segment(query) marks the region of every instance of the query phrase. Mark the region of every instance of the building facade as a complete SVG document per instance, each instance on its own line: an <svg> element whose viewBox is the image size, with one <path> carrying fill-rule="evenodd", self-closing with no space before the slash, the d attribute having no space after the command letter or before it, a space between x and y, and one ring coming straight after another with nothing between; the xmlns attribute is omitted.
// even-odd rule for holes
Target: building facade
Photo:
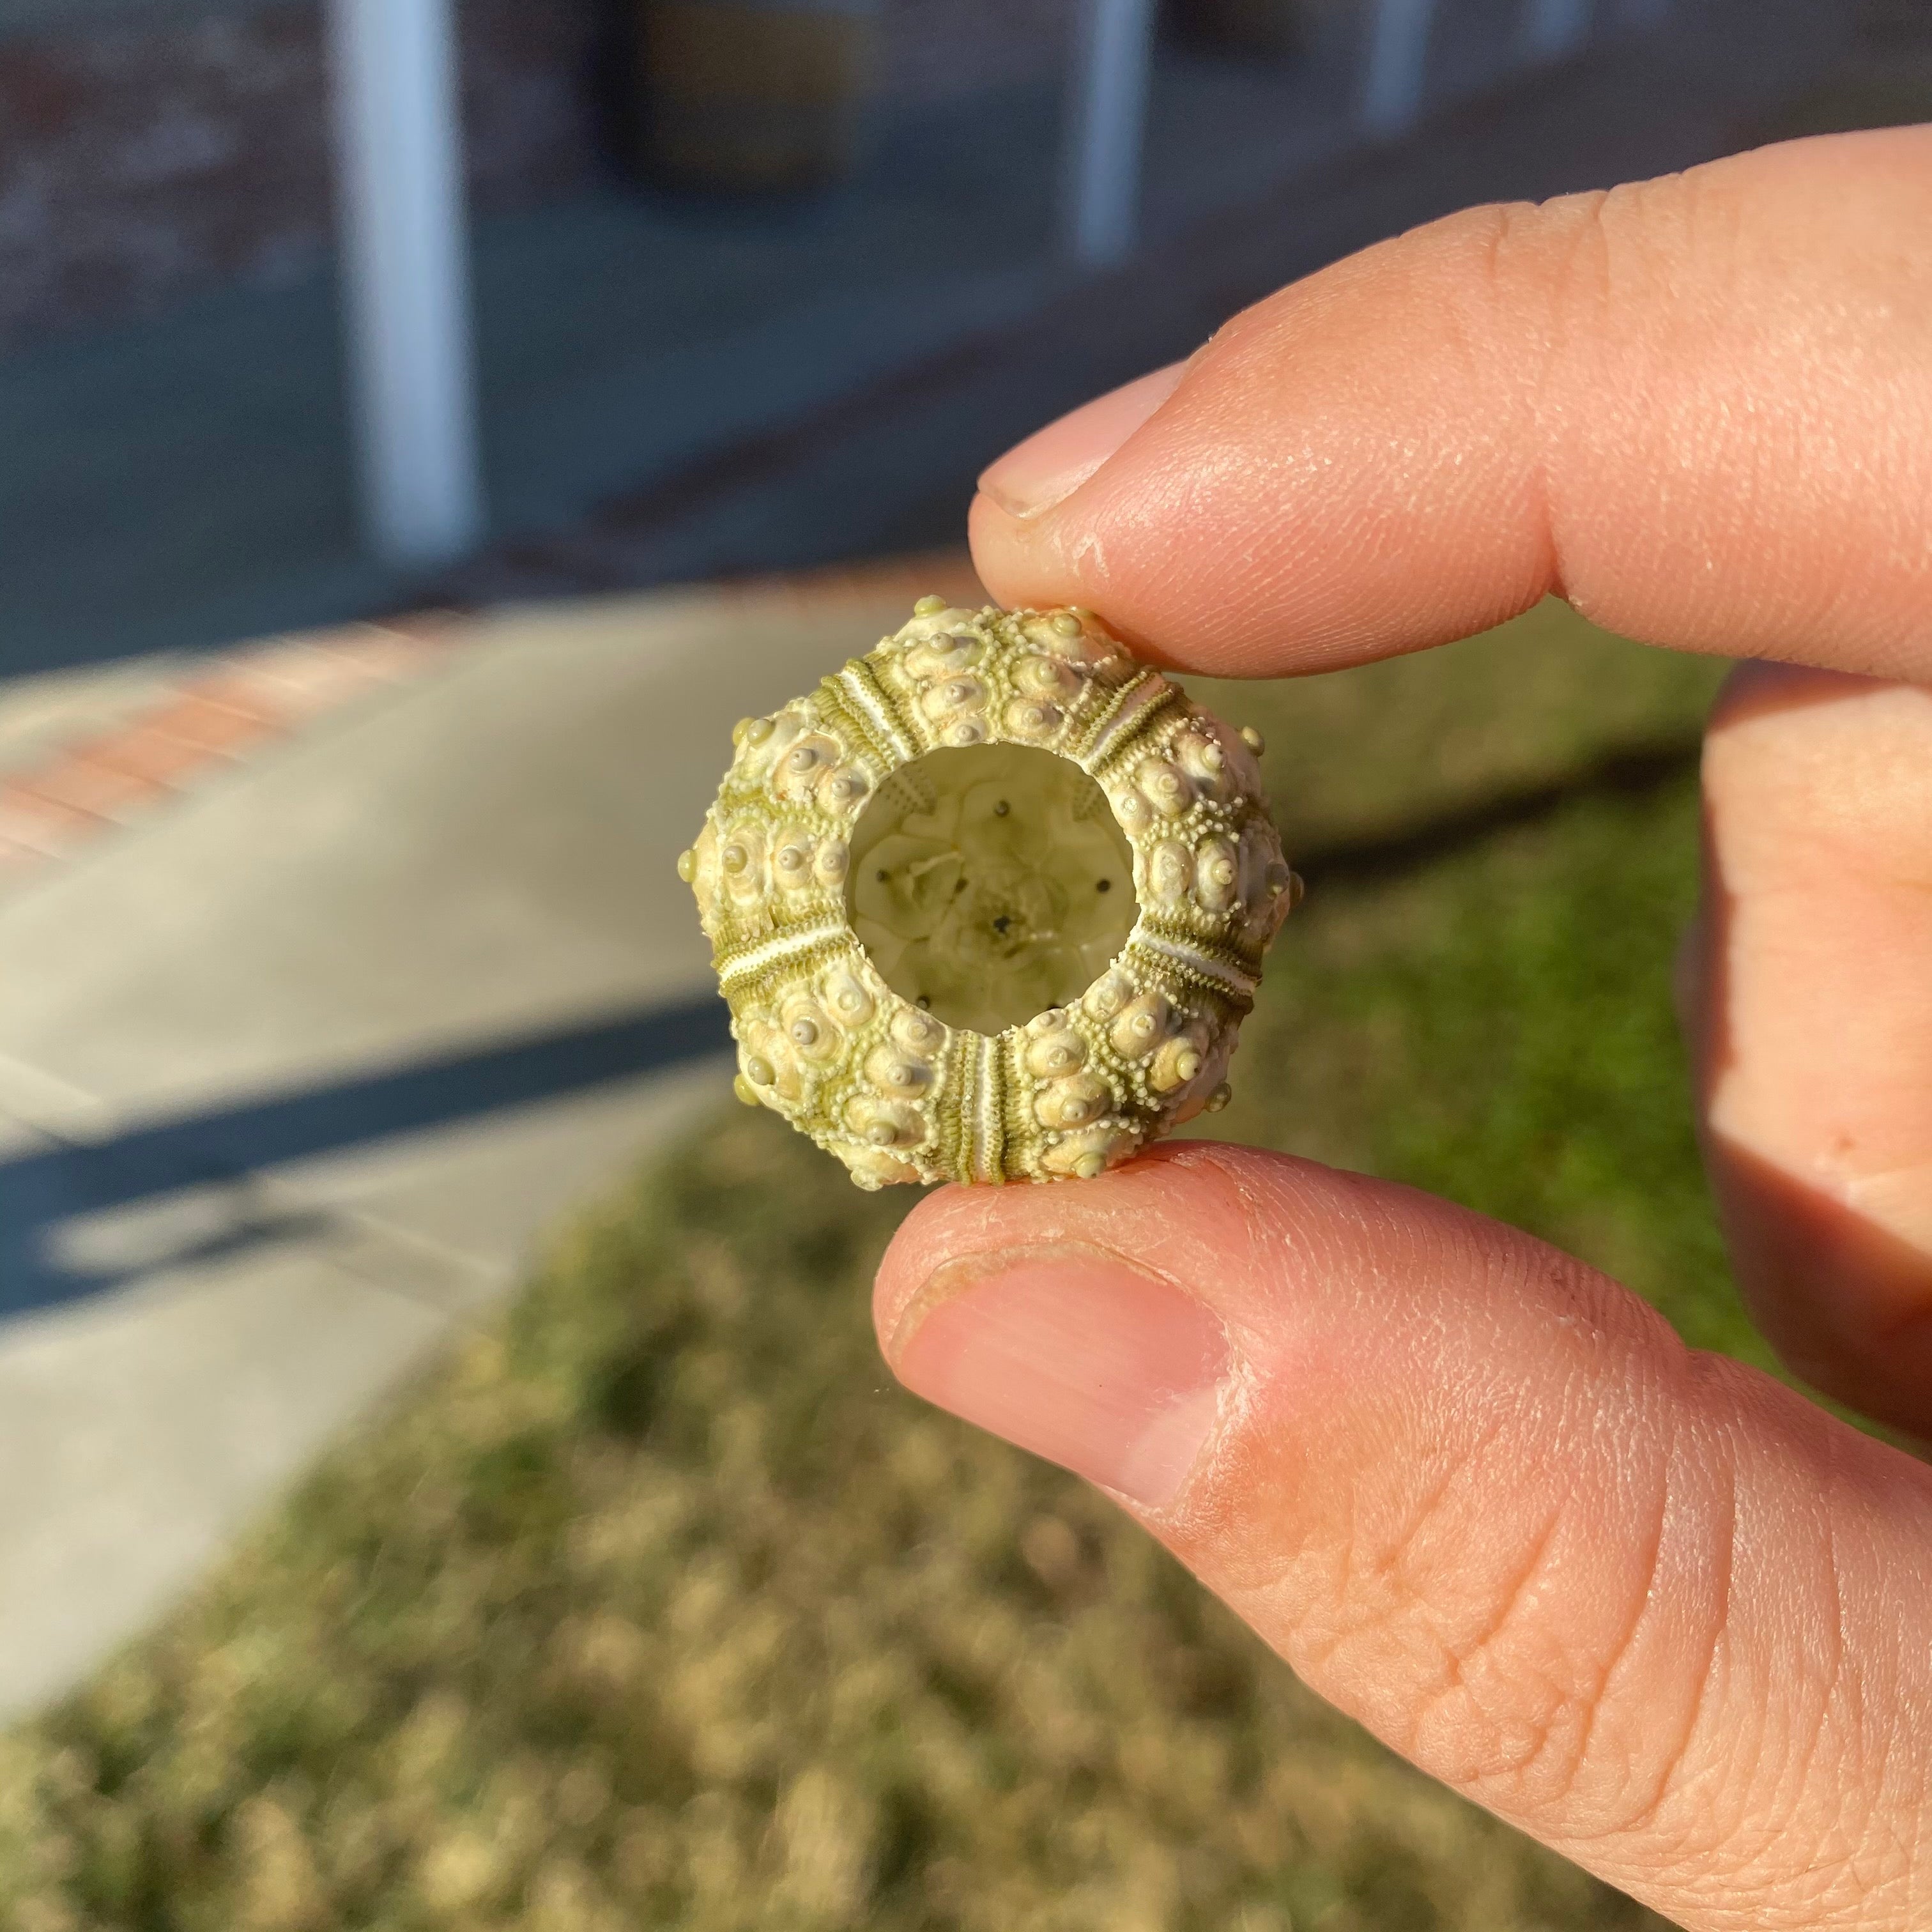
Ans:
<svg viewBox="0 0 1932 1932"><path fill-rule="evenodd" d="M86 325L130 318L237 280L270 284L314 272L328 248L332 224L329 135L321 0L0 0L0 352ZM485 213L562 199L631 172L635 39L624 0L458 0L468 184L473 207ZM1050 76L1066 46L1071 0L881 0L877 83L886 99L940 108L979 88Z"/></svg>

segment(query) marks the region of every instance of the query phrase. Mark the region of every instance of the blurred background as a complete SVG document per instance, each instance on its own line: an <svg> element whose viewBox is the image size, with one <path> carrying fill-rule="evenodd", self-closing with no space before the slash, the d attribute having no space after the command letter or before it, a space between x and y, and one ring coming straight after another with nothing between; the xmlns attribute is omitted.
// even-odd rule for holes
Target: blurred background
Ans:
<svg viewBox="0 0 1932 1932"><path fill-rule="evenodd" d="M1234 309L1346 253L1467 203L1610 185L1778 138L1932 113L1932 5L1900 0L0 0L0 1918L32 1932L114 1927L777 1927L1508 1928L1652 1923L1637 1908L1419 1779L1326 1710L1085 1491L880 1385L865 1286L905 1200L863 1197L770 1117L731 1110L723 1015L675 859L718 781L734 718L776 706L937 592L976 601L962 521L978 469L1052 415L1193 347ZM1604 635L1556 604L1428 658L1205 699L1265 728L1276 815L1312 892L1279 949L1216 1132L1417 1182L1532 1227L1630 1281L1697 1342L1769 1364L1735 1302L1697 1167L1664 970L1695 890L1696 732L1719 671Z"/></svg>
<svg viewBox="0 0 1932 1932"><path fill-rule="evenodd" d="M602 576L640 583L817 562L956 538L962 492L976 466L1043 414L1192 345L1228 310L1342 251L1474 199L1554 192L1661 170L1744 142L1854 45L1853 0L1174 0L1088 10L1087 0L479 0L427 11L452 36L454 100L442 104L418 0L386 10L263 0L5 0L0 33L0 658L10 671L212 644L277 628L362 616L422 593L410 551L566 548L600 509L623 533ZM430 430L442 519L425 536L395 524L355 446L452 380L453 422ZM832 506L820 481L859 440L896 433L896 460L868 451ZM356 366L372 301L393 336L394 372Z"/></svg>

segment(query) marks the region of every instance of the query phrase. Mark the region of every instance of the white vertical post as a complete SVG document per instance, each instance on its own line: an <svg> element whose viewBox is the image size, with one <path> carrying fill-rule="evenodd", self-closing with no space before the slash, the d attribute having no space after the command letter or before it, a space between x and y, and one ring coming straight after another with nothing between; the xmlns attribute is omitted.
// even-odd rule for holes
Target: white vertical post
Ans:
<svg viewBox="0 0 1932 1932"><path fill-rule="evenodd" d="M1155 19L1155 0L1083 0L1074 80L1076 93L1066 178L1068 243L1076 260L1095 268L1114 266L1130 255L1136 242Z"/></svg>
<svg viewBox="0 0 1932 1932"><path fill-rule="evenodd" d="M1529 0L1523 28L1524 49L1530 60L1540 62L1558 62L1577 51L1587 40L1591 26L1592 0Z"/></svg>
<svg viewBox="0 0 1932 1932"><path fill-rule="evenodd" d="M1415 124L1422 105L1428 47L1436 0L1376 0L1372 16L1370 48L1362 110L1364 127L1374 139L1391 139L1406 133Z"/></svg>
<svg viewBox="0 0 1932 1932"><path fill-rule="evenodd" d="M392 562L417 566L446 561L473 547L483 531L452 0L328 0L346 321L365 529L374 549Z"/></svg>

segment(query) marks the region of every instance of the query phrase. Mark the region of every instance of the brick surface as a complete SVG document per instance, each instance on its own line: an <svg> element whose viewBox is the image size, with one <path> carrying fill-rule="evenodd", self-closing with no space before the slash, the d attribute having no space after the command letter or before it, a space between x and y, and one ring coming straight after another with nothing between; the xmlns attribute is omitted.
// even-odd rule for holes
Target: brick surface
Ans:
<svg viewBox="0 0 1932 1932"><path fill-rule="evenodd" d="M412 674L437 649L430 641L370 626L355 635L331 641L323 646L339 662L345 682L351 672L376 679L387 680Z"/></svg>
<svg viewBox="0 0 1932 1932"><path fill-rule="evenodd" d="M21 790L29 796L106 819L116 820L150 802L160 784L153 778L77 753L44 765L21 784Z"/></svg>
<svg viewBox="0 0 1932 1932"><path fill-rule="evenodd" d="M260 717L192 690L160 708L146 721L151 729L214 752L238 752L249 744L269 734L273 728Z"/></svg>
<svg viewBox="0 0 1932 1932"><path fill-rule="evenodd" d="M338 667L333 655L305 644L299 646L282 646L254 652L238 664L229 675L278 716L319 698L326 702L340 682Z"/></svg>
<svg viewBox="0 0 1932 1932"><path fill-rule="evenodd" d="M392 613L376 621L244 647L117 730L80 740L0 785L0 882L12 883L116 826L136 819L259 748L375 691L424 675L474 634L472 614L458 608ZM910 602L929 592L974 604L985 597L963 548L804 572L746 576L719 586L715 593L728 600L813 610L845 602L876 604L883 597Z"/></svg>
<svg viewBox="0 0 1932 1932"><path fill-rule="evenodd" d="M313 0L208 12L153 8L117 20L106 10L0 38L0 344L29 340L79 324L146 313L238 278L273 284L320 266L332 233L327 79L321 8ZM608 134L598 70L611 34L604 0L462 0L458 14L469 188L482 210L530 206L584 190L604 172Z"/></svg>
<svg viewBox="0 0 1932 1932"><path fill-rule="evenodd" d="M452 635L451 621L446 613L440 627L421 630L365 624L256 648L214 676L187 687L189 693L260 718L266 723L289 725L326 712L364 691L416 675L446 649Z"/></svg>
<svg viewBox="0 0 1932 1932"><path fill-rule="evenodd" d="M122 733L88 744L84 754L93 763L120 770L158 787L172 786L206 765L210 754L203 746L157 729L144 722L138 722Z"/></svg>
<svg viewBox="0 0 1932 1932"><path fill-rule="evenodd" d="M0 339L25 340L80 322L144 312L234 276L320 262L327 241L329 167L319 11L298 5L197 20L76 23L0 41L0 180L18 184L0 229Z"/></svg>
<svg viewBox="0 0 1932 1932"><path fill-rule="evenodd" d="M460 612L441 608L242 648L117 729L78 740L0 784L0 881L10 884L52 859L68 856L111 826L132 821L204 779L233 768L236 760L373 692L413 679L435 666L472 633Z"/></svg>
<svg viewBox="0 0 1932 1932"><path fill-rule="evenodd" d="M184 700L231 712L263 728L279 723L284 708L272 684L257 675L245 661L188 684L183 691Z"/></svg>
<svg viewBox="0 0 1932 1932"><path fill-rule="evenodd" d="M65 851L77 842L100 830L106 822L98 816L39 795L17 782L0 784L0 840L50 856Z"/></svg>

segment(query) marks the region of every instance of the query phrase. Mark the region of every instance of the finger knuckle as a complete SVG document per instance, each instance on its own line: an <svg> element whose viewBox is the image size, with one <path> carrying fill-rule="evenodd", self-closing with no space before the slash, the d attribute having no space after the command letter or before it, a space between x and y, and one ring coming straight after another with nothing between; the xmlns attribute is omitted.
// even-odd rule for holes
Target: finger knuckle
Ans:
<svg viewBox="0 0 1932 1932"><path fill-rule="evenodd" d="M1637 1432L1625 1442L1615 1473L1600 1463L1601 1406L1580 1372L1556 1418L1546 1415L1526 1434L1504 1414L1395 1494L1362 1490L1332 1564L1322 1618L1327 1669L1381 1685L1380 1723L1402 1750L1458 1787L1522 1816L1582 1821L1585 1828L1614 1829L1677 1781L1682 1741L1668 1731L1634 1726L1626 1660L1648 1646L1643 1672L1653 1672L1658 1606L1652 1595L1673 1508L1672 1444ZM1585 1352L1640 1358L1658 1346L1646 1320L1640 1336L1619 1300L1606 1302L1594 1271L1577 1268L1569 1279L1540 1280L1535 1292L1588 1339ZM1694 1712L1696 1688L1685 1689L1682 1652L1670 1674ZM1708 1640L1718 1642L1723 1612L1712 1606ZM1562 1275L1561 1261L1537 1264Z"/></svg>
<svg viewBox="0 0 1932 1932"><path fill-rule="evenodd" d="M1695 170L1597 190L1472 212L1477 232L1486 238L1484 259L1497 296L1544 322L1555 346L1601 338L1605 324L1628 317L1634 324L1677 314L1674 288L1686 261L1696 261L1701 278L1718 274L1738 248L1742 219L1737 198L1708 170Z"/></svg>
<svg viewBox="0 0 1932 1932"><path fill-rule="evenodd" d="M1552 1573L1552 1552L1564 1530L1563 1509L1516 1528L1507 1550L1488 1551L1479 1576L1469 1567L1473 1497L1494 1485L1487 1445L1436 1483L1435 1491L1390 1534L1361 1522L1337 1564L1327 1613L1326 1665L1345 1676L1373 1675L1389 1698L1387 1718L1399 1748L1459 1789L1493 1800L1507 1796L1514 1809L1555 1809L1574 1791L1606 1673L1601 1658L1581 1649L1548 1603L1563 1580Z"/></svg>

